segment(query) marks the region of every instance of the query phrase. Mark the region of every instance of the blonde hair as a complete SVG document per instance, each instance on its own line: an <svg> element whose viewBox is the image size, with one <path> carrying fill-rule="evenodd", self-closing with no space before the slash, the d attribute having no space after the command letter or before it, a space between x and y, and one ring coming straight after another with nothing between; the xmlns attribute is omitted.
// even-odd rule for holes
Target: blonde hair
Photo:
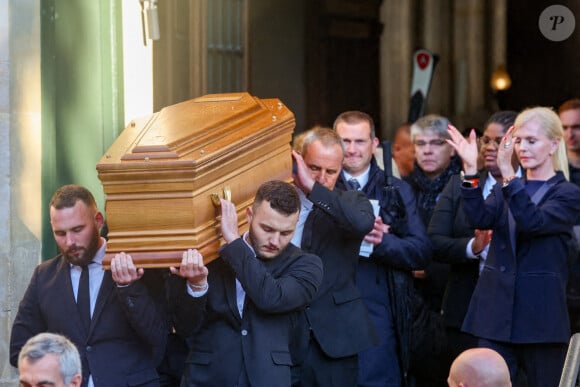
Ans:
<svg viewBox="0 0 580 387"><path fill-rule="evenodd" d="M520 127L532 121L538 123L541 129L550 140L558 140L558 146L557 151L552 154L552 160L554 171L562 171L567 180L569 180L569 170L565 144L563 140L563 128L559 117L551 108L545 107L535 107L531 108L528 108L519 113L514 124L514 135Z"/></svg>

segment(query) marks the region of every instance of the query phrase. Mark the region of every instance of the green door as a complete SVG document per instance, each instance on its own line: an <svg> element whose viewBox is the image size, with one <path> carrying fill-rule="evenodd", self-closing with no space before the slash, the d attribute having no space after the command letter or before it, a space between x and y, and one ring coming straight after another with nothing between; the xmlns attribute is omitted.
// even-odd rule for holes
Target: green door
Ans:
<svg viewBox="0 0 580 387"><path fill-rule="evenodd" d="M76 183L88 187L96 197L100 209L104 210L104 198L100 182L97 177L96 164L123 128L123 84L121 20L121 0L41 0L41 22L42 138L42 256L45 260L55 255L57 251L52 235L49 218L48 204L54 191L63 184Z"/></svg>

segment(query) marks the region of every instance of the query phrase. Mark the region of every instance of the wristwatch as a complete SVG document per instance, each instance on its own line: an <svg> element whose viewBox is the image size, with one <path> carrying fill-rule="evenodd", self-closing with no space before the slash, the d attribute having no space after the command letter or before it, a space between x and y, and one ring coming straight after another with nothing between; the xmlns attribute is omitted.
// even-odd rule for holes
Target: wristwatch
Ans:
<svg viewBox="0 0 580 387"><path fill-rule="evenodd" d="M465 175L463 171L461 171L460 175L462 183L462 187L469 188L477 188L479 185L479 174L469 175Z"/></svg>

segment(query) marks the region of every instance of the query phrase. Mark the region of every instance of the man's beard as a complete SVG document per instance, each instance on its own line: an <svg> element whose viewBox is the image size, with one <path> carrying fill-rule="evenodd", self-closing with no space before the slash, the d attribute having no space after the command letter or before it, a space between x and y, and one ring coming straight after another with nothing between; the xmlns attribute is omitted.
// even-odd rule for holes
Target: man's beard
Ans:
<svg viewBox="0 0 580 387"><path fill-rule="evenodd" d="M278 255L279 255L280 252L279 249L275 256L268 257L264 257L259 250L261 246L260 245L253 232L252 227L251 225L248 234L249 239L252 246L257 257L257 258L262 259L271 259Z"/></svg>
<svg viewBox="0 0 580 387"><path fill-rule="evenodd" d="M93 260L99 247L99 238L100 238L98 230L95 230L95 233L91 239L89 244L86 248L84 247L74 246L72 249L76 250L74 254L69 254L70 249L66 251L61 249L62 254L68 263L78 266L85 266L91 263ZM82 252L80 256L76 254L80 251Z"/></svg>

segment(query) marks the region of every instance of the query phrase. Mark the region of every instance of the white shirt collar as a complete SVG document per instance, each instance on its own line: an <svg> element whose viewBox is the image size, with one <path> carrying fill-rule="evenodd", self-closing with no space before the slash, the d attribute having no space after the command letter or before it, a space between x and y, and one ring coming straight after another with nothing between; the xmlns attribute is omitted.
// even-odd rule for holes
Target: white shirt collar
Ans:
<svg viewBox="0 0 580 387"><path fill-rule="evenodd" d="M253 248L249 241L248 242L249 236L249 231L247 231L242 235L242 239L246 245L250 248L254 255L255 257L256 255L255 251Z"/></svg>
<svg viewBox="0 0 580 387"><path fill-rule="evenodd" d="M368 183L370 170L370 163L369 165L365 171L361 174L360 175L355 177L350 174L343 169L342 172L346 181L348 182L352 178L356 179L359 183L361 188L362 188Z"/></svg>
<svg viewBox="0 0 580 387"><path fill-rule="evenodd" d="M311 210L313 206L313 203L308 199L306 195L301 189L297 188L297 190L300 200L302 208L301 207L301 212L305 210L307 212Z"/></svg>
<svg viewBox="0 0 580 387"><path fill-rule="evenodd" d="M104 238L101 237L102 242L103 242L101 247L99 249L95 255L95 256L93 259L93 263L98 263L96 264L102 265L102 262L104 258L106 252L107 242Z"/></svg>

